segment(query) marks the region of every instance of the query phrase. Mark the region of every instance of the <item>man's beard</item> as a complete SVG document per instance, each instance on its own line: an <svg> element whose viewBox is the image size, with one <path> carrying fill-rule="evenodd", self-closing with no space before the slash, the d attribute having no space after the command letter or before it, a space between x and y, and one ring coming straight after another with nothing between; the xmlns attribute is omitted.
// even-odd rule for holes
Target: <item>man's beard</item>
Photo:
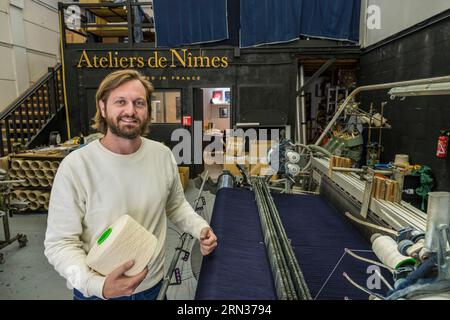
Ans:
<svg viewBox="0 0 450 320"><path fill-rule="evenodd" d="M142 122L139 118L135 117L129 117L121 116L117 117L116 121L106 115L106 121L108 129L115 135L119 137L131 140L136 138L139 136L144 134L146 130L148 125L148 121L146 120ZM120 121L123 119L132 120L137 121L137 125L130 125Z"/></svg>

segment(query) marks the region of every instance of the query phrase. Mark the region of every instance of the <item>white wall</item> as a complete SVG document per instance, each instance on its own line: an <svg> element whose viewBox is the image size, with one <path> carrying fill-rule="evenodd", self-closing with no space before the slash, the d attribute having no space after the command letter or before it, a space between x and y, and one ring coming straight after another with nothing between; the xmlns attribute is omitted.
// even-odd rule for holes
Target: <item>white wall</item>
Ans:
<svg viewBox="0 0 450 320"><path fill-rule="evenodd" d="M60 60L59 53L59 28L57 6L57 0L0 0L0 111L7 107L17 97L47 72L48 67L52 67Z"/></svg>
<svg viewBox="0 0 450 320"><path fill-rule="evenodd" d="M421 22L450 8L450 0L433 0L429 1L421 0L362 0L362 13L361 46L366 47L376 43ZM369 30L364 22L368 14L365 9L374 4L380 8L381 28Z"/></svg>

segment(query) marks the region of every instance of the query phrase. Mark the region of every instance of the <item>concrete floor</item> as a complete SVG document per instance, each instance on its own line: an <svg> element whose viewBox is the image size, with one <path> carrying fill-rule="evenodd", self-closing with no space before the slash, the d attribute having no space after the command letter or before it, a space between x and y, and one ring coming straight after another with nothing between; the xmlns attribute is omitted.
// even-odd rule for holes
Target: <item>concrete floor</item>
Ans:
<svg viewBox="0 0 450 320"><path fill-rule="evenodd" d="M0 264L0 300L21 299L33 300L40 299L61 300L72 299L72 293L66 286L66 281L53 268L48 262L43 253L44 249L43 243L46 229L47 214L18 214L9 219L11 236L20 233L26 234L28 241L27 247L19 248L17 241L1 250L5 258L4 264ZM197 241L191 241L190 247L193 251L189 260L185 263L180 259L178 264L182 277L182 284L170 286L167 292L168 299L194 299L197 281L196 276L200 271L202 257L200 253ZM166 258L165 265L166 271L171 261L179 239L179 232L169 220L168 225ZM215 196L208 192L203 192L207 204L204 211L204 215L207 221L210 221ZM187 200L192 203L198 194L197 183L191 180L186 191ZM0 239L4 239L4 231L0 226Z"/></svg>

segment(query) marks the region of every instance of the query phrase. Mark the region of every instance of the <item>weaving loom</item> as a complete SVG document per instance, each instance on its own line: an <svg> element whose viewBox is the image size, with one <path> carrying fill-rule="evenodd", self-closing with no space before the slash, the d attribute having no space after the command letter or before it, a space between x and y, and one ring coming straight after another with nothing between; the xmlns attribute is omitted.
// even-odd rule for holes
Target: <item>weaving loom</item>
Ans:
<svg viewBox="0 0 450 320"><path fill-rule="evenodd" d="M273 196L288 237L291 241L295 254L313 299L367 299L369 295L352 286L342 275L344 271L355 281L365 286L370 274L366 273L368 264L357 260L345 253L344 248L352 249L365 257L374 258L369 242L340 214L319 196L273 194ZM219 240L219 244L213 254L204 258L197 288L196 299L258 299L265 300L277 298L275 287L265 247L254 194L251 190L224 188L218 191L215 202L211 224Z"/></svg>

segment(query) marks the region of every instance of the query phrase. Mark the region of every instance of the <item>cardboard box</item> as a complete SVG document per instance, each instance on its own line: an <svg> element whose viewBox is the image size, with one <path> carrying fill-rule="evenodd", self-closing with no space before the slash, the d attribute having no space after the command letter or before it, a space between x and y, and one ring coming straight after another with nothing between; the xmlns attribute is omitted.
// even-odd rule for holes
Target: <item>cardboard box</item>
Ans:
<svg viewBox="0 0 450 320"><path fill-rule="evenodd" d="M183 189L185 192L187 188L189 183L189 167L178 167L178 171L179 171L180 178L183 188Z"/></svg>
<svg viewBox="0 0 450 320"><path fill-rule="evenodd" d="M68 31L66 33L66 43L85 43L87 38L77 33Z"/></svg>

